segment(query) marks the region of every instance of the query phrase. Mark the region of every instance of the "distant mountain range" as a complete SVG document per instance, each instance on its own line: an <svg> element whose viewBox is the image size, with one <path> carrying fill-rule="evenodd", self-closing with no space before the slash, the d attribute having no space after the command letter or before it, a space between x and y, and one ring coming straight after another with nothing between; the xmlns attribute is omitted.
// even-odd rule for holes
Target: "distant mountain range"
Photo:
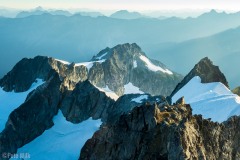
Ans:
<svg viewBox="0 0 240 160"><path fill-rule="evenodd" d="M16 18L24 18L26 17L39 15L46 14L56 15L71 16L75 14L79 14L79 15L92 17L105 16L102 13L98 12L82 12L84 11L77 12L73 14L68 11L64 10L45 10L45 9L41 7L38 7L33 10L29 11L25 11L19 12L16 16Z"/></svg>

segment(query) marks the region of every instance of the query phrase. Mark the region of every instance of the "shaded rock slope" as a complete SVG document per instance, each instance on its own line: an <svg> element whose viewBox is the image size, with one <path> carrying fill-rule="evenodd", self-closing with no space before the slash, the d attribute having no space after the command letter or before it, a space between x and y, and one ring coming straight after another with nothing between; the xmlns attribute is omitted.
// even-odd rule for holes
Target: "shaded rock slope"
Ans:
<svg viewBox="0 0 240 160"><path fill-rule="evenodd" d="M230 159L234 160L240 158L240 143L239 139L240 135L240 117L232 117L222 124L216 123L203 119L200 115L192 116L191 107L180 100L177 105L171 106L165 103L155 104L147 104L136 107L129 113L123 114L115 124L101 126L101 129L95 133L91 139L87 141L81 152L79 159L83 160L90 159L94 160L97 159L149 159L174 160L195 159L204 160Z"/></svg>
<svg viewBox="0 0 240 160"><path fill-rule="evenodd" d="M201 59L194 67L184 78L176 87L173 91L170 96L170 98L174 96L174 94L175 94L193 78L193 77L198 76L201 78L201 82L204 83L216 82L220 82L224 84L227 87L229 87L228 83L224 75L220 70L218 66L213 65L213 63L209 58L205 57L206 58Z"/></svg>

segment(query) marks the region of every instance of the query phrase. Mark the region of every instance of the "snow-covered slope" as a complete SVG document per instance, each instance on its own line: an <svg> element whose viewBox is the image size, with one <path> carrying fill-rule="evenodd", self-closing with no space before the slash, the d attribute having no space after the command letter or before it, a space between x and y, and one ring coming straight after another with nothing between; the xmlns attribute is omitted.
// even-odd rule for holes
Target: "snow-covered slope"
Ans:
<svg viewBox="0 0 240 160"><path fill-rule="evenodd" d="M29 90L25 92L16 93L14 92L5 92L1 87L0 90L0 131L1 133L5 126L5 124L9 116L12 111L20 106L25 100L27 96L31 91L35 89L39 86L44 83L41 79L37 79L35 83L33 83Z"/></svg>
<svg viewBox="0 0 240 160"><path fill-rule="evenodd" d="M101 124L101 120L93 120L91 118L79 124L74 124L70 122L66 121L66 120L61 111L59 111L58 115L55 116L53 120L55 125L51 129L47 130L40 136L28 144L19 149L18 148L18 153L29 153L31 159L36 160L48 160L52 159L61 160L73 160L79 158L80 151L83 146L88 139L91 138L94 132L98 130Z"/></svg>
<svg viewBox="0 0 240 160"><path fill-rule="evenodd" d="M185 102L190 104L193 110L193 114L202 114L204 118L211 118L213 121L222 122L226 120L230 117L234 115L240 115L240 97L232 93L226 86L219 82L208 83L202 84L201 81L200 77L196 76L190 81L180 90L172 97L172 102L176 102L180 97L184 96L185 100Z"/></svg>

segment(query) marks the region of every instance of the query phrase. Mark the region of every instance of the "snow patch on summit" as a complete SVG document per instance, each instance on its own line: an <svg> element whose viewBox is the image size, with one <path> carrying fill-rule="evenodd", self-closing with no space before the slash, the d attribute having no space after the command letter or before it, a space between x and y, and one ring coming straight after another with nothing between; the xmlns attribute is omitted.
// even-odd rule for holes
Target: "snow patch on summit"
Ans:
<svg viewBox="0 0 240 160"><path fill-rule="evenodd" d="M219 82L207 83L201 83L201 78L197 76L193 78L181 89L172 97L172 102L176 102L180 97L184 96L185 102L190 104L193 110L193 114L202 114L204 118L211 118L213 121L222 122L226 120L230 117L234 115L240 115L240 97L234 94L223 84Z"/></svg>
<svg viewBox="0 0 240 160"><path fill-rule="evenodd" d="M170 70L161 68L160 66L157 66L151 62L148 58L142 55L141 54L139 58L144 62L145 62L145 63L149 70L156 72L156 71L160 71L164 73L171 74L173 74Z"/></svg>

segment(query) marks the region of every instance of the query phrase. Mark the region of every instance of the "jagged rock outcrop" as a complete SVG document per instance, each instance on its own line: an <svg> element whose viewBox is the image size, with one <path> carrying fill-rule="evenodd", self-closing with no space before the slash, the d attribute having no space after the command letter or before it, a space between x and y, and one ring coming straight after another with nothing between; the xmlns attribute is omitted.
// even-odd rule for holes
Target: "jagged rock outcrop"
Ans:
<svg viewBox="0 0 240 160"><path fill-rule="evenodd" d="M233 93L238 95L239 97L240 95L240 87L238 87L232 90Z"/></svg>
<svg viewBox="0 0 240 160"><path fill-rule="evenodd" d="M198 76L201 78L201 82L204 83L216 82L220 82L224 84L227 87L229 87L228 83L224 75L220 70L218 66L213 65L213 63L208 57L204 57L206 58L201 59L194 67L184 78L176 87L173 91L170 96L170 98L174 96L180 89L190 81L193 77Z"/></svg>
<svg viewBox="0 0 240 160"><path fill-rule="evenodd" d="M107 159L133 159L154 159L173 160L196 159L212 160L229 159L240 159L240 149L239 145L240 131L240 117L233 117L221 124L212 122L209 120L202 119L201 115L193 116L192 117L191 108L188 104L177 104L173 106L159 104L151 105L147 104L142 106L134 108L132 111L121 116L115 124L101 126L100 130L96 132L92 138L86 142L85 146L81 150L80 159Z"/></svg>
<svg viewBox="0 0 240 160"><path fill-rule="evenodd" d="M108 109L115 101L108 97L105 93L100 91L95 87L88 81L83 81L85 82L79 82L76 86L73 91L68 91L63 99L61 104L60 107L64 116L65 116L67 120L72 122L73 123L79 123L91 117L94 119L104 118L107 117L106 113Z"/></svg>
<svg viewBox="0 0 240 160"><path fill-rule="evenodd" d="M54 71L52 75L47 82L40 86L29 94L25 102L10 114L9 118L6 124L5 128L0 134L0 153L16 153L18 148L23 146L42 134L45 130L50 128L54 125L52 119L57 114L59 105L62 95L60 86L61 82L58 74Z"/></svg>

